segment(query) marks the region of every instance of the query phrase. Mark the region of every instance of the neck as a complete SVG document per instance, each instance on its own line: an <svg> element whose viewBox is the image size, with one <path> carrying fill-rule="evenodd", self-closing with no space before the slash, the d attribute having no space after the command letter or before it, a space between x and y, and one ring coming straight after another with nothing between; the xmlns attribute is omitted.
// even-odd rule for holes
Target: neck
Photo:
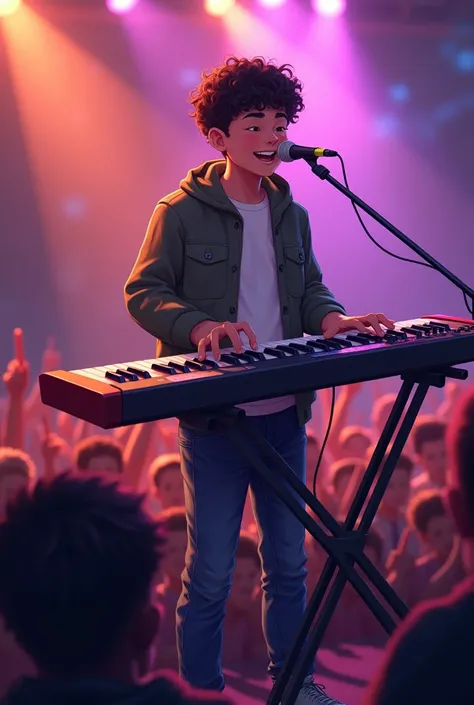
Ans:
<svg viewBox="0 0 474 705"><path fill-rule="evenodd" d="M262 177L238 166L227 157L226 162L226 168L221 180L222 185L225 192L229 198L243 203L254 204L260 203L264 198L265 193L262 184Z"/></svg>

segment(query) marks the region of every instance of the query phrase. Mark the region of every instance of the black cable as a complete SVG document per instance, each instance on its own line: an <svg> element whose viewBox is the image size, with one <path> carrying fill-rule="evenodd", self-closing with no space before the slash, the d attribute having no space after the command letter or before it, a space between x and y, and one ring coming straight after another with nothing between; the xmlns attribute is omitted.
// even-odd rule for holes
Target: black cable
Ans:
<svg viewBox="0 0 474 705"><path fill-rule="evenodd" d="M313 494L316 498L316 486L317 476L322 460L326 445L327 444L333 422L335 406L335 398L336 388L332 386L332 395L330 411L327 427L323 442L321 446L319 455L317 463L314 471L313 482Z"/></svg>
<svg viewBox="0 0 474 705"><path fill-rule="evenodd" d="M382 251L392 257L402 261L426 267L436 271L434 267L428 263L422 261L404 257L396 254L388 250L377 242L368 230L364 222L356 204L352 201L351 202L357 217L364 231L371 241ZM338 154L338 158L341 164L344 182L347 189L350 190L343 158ZM465 293L463 292L464 301L467 309L471 316L474 314L469 304Z"/></svg>

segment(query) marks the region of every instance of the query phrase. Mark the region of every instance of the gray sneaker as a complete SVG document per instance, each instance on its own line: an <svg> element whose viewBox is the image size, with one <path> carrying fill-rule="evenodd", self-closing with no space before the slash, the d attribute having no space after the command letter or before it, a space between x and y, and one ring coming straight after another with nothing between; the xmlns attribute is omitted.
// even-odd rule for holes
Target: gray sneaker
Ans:
<svg viewBox="0 0 474 705"><path fill-rule="evenodd" d="M297 697L295 705L343 705L345 704L333 698L326 694L324 686L315 684L311 676L305 680Z"/></svg>

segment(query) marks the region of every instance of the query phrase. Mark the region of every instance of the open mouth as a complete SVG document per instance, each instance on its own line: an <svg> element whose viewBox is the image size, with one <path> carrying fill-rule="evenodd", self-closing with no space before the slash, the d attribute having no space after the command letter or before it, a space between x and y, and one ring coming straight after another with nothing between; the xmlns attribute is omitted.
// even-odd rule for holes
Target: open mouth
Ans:
<svg viewBox="0 0 474 705"><path fill-rule="evenodd" d="M261 161L265 163L270 164L275 160L276 156L276 151L261 151L259 152L254 152L254 155Z"/></svg>

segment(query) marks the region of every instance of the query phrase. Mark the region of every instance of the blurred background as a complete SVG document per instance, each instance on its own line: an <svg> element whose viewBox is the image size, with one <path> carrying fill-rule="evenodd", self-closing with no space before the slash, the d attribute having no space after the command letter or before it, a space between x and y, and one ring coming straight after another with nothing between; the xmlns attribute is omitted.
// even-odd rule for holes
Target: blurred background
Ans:
<svg viewBox="0 0 474 705"><path fill-rule="evenodd" d="M47 337L54 336L65 370L151 357L155 342L132 322L124 308L123 289L157 199L176 188L189 169L216 155L189 118L188 92L199 82L200 72L221 63L228 55L262 56L293 65L303 83L306 109L288 135L296 143L334 148L344 156L351 188L469 284L474 287L474 196L474 0L142 0L0 0L0 313L2 321L0 366L3 370L13 354L11 329L22 326L33 374L38 372ZM461 293L434 271L393 259L375 247L361 229L349 202L329 185L313 176L304 161L280 166L279 173L290 180L295 198L310 211L314 249L328 284L353 315L377 309L396 319L437 312L468 315ZM370 231L383 246L404 257L413 254L366 217ZM337 160L325 162L336 178L342 178Z"/></svg>

